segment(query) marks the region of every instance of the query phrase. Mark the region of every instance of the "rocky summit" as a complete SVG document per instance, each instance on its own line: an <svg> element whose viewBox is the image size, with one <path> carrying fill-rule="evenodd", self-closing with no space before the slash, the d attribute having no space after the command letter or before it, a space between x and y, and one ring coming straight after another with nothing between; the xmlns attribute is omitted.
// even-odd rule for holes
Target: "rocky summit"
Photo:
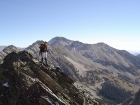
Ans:
<svg viewBox="0 0 140 105"><path fill-rule="evenodd" d="M38 60L33 57L29 52L25 51L21 51L19 52L13 52L9 54L4 58L3 62L4 63L0 65L0 105L101 105L100 103L85 96L83 92L78 90L74 85L74 81L68 76L62 72L61 68L52 66L52 65L47 66L40 64Z"/></svg>

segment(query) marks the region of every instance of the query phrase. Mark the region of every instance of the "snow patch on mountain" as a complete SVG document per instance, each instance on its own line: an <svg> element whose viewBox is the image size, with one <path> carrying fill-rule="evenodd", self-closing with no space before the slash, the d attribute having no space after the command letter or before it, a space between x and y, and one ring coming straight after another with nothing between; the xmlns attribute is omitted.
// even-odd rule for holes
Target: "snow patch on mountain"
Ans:
<svg viewBox="0 0 140 105"><path fill-rule="evenodd" d="M8 82L7 82L2 85L2 86L7 87L9 87Z"/></svg>

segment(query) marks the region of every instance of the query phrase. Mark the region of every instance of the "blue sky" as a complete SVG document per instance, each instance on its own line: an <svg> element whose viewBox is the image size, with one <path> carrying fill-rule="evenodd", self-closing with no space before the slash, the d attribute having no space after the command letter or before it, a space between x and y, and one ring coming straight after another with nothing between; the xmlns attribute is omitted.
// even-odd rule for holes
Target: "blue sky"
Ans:
<svg viewBox="0 0 140 105"><path fill-rule="evenodd" d="M26 47L30 45L34 42L38 40L42 40L49 41L54 37L59 36L65 37L72 40L77 40L86 43L94 44L99 42L103 42L115 48L122 50L122 49L127 50L140 51L140 5L140 0L0 0L0 45L10 45L12 44L18 47Z"/></svg>

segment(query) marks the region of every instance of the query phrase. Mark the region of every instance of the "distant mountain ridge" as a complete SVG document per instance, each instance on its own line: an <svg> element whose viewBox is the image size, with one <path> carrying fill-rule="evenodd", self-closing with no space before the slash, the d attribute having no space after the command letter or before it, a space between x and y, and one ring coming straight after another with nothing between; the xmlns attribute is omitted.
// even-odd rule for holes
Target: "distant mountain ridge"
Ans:
<svg viewBox="0 0 140 105"><path fill-rule="evenodd" d="M140 59L135 56L124 50L119 50L115 49L104 43L90 44L85 44L78 41L74 41L61 37L56 37L49 41L49 44L59 50L59 54L63 57L62 58L66 60L60 62L70 62L70 65L71 63L74 69L75 67L75 73L71 73L69 74L71 77L77 77L81 81L90 85L94 87L95 88L98 88L104 84L104 82L108 82L115 85L117 84L120 87L127 90L128 91L135 91L139 89L140 83L139 77L140 75ZM98 87L96 87L96 84L100 84L100 86ZM134 85L133 89L129 86L133 86ZM64 67L62 66L60 65L60 67ZM73 74L75 75L73 76L72 74ZM116 80L117 82L117 83L115 82ZM129 85L128 83L129 81Z"/></svg>
<svg viewBox="0 0 140 105"><path fill-rule="evenodd" d="M0 51L1 51L7 46L0 46Z"/></svg>
<svg viewBox="0 0 140 105"><path fill-rule="evenodd" d="M119 50L115 49L104 43L90 44L85 44L78 41L73 41L65 39L67 38L63 38L59 37L61 38L55 37L57 38L54 38L50 41L49 42L50 45L60 45L68 49L68 50L72 50L72 51L74 50L79 52L80 54L81 52L81 55L87 58L92 60L93 61L97 61L97 63L99 59L110 61L114 60L116 63L116 64L120 63L124 63L125 66L129 66L126 64L125 65L125 60L119 58L124 57L126 58L124 59L127 59L126 57L130 56L132 58L128 59L131 61L130 64L134 64L133 63L131 60L132 59L136 59L138 63L140 61L137 59L138 58L134 56L128 52L124 50Z"/></svg>
<svg viewBox="0 0 140 105"><path fill-rule="evenodd" d="M11 45L9 45L7 46L0 46L0 51L1 51L5 48L9 46ZM26 48L17 47L18 49L23 50ZM13 46L14 46L14 45L13 44Z"/></svg>
<svg viewBox="0 0 140 105"><path fill-rule="evenodd" d="M140 58L140 54L138 55L136 56Z"/></svg>
<svg viewBox="0 0 140 105"><path fill-rule="evenodd" d="M20 50L14 46L12 45L10 45L6 47L0 52L0 64L3 63L3 59L4 59L6 55L14 51L15 52L19 52Z"/></svg>

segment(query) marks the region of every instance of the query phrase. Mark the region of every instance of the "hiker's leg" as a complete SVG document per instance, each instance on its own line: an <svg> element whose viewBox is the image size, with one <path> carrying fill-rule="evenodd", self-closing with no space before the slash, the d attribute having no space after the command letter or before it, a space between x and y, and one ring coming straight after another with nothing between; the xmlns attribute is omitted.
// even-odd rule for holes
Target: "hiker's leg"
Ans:
<svg viewBox="0 0 140 105"><path fill-rule="evenodd" d="M43 52L40 52L41 57L41 61L43 64Z"/></svg>
<svg viewBox="0 0 140 105"><path fill-rule="evenodd" d="M48 65L47 58L47 52L44 52L44 56L45 54L44 58L45 56L46 65Z"/></svg>
<svg viewBox="0 0 140 105"><path fill-rule="evenodd" d="M41 62L43 63L43 58L41 58Z"/></svg>
<svg viewBox="0 0 140 105"><path fill-rule="evenodd" d="M47 59L45 58L46 65L48 65Z"/></svg>

